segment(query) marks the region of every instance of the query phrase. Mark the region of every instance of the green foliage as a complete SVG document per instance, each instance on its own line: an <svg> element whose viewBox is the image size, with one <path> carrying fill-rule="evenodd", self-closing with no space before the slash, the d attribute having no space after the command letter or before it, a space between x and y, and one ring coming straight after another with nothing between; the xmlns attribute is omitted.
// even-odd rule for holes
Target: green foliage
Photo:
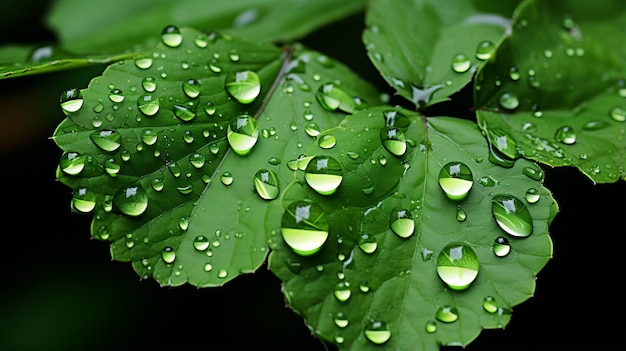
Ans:
<svg viewBox="0 0 626 351"><path fill-rule="evenodd" d="M559 209L544 181L542 166L574 166L596 183L612 183L626 180L624 168L626 96L624 68L626 49L619 41L626 10L617 0L591 5L583 1L425 1L267 1L262 4L246 0L206 4L193 1L131 5L121 1L119 7L129 6L123 17L110 4L60 0L47 17L61 38L59 44L40 48L11 46L0 51L0 77L5 78L112 62L87 88L70 87L60 95L65 118L53 132L53 140L63 152L56 175L58 180L73 190L72 211L92 217L91 236L110 243L113 259L130 263L140 277L153 279L163 286L218 287L265 264L282 282L287 305L303 318L315 336L342 349L438 350L442 345L468 345L485 329L504 328L512 318L512 309L534 295L536 276L553 256L549 228ZM359 10L365 11L364 46L374 66L397 96L391 97L360 76L348 65L297 42L307 33ZM431 115L429 111L466 89L473 91L475 122L455 116Z"/></svg>

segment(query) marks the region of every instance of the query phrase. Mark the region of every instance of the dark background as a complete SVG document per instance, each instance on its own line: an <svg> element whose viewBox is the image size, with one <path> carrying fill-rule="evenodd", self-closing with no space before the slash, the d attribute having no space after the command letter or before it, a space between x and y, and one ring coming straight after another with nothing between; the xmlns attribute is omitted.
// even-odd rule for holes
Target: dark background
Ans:
<svg viewBox="0 0 626 351"><path fill-rule="evenodd" d="M0 351L48 351L169 349L237 350L251 347L276 350L334 350L312 337L303 320L285 306L278 279L264 267L255 273L241 276L221 288L201 289L185 285L177 288L160 287L154 280L140 281L129 263L112 262L107 243L91 240L89 232L90 217L70 213L71 189L55 181L55 171L61 152L49 138L63 117L58 101L61 90L72 87L86 87L90 79L100 73L104 67L83 69L19 78L0 80L0 180L3 206L2 223L2 288L0 292ZM550 228L554 246L554 257L538 275L535 296L514 309L513 318L505 330L486 330L465 350L565 350L569 349L624 350L624 264L624 253L626 181L608 185L594 184L574 168L546 169L545 186L551 190L561 209ZM314 33L303 40L306 44L350 65L384 91L391 91L367 60L360 38L364 17L360 14ZM40 23L48 2L36 0L29 5L15 4L0 16L0 44L51 41L57 39ZM462 92L452 97L456 105L444 104L429 111L432 115L445 114L471 118L469 93Z"/></svg>

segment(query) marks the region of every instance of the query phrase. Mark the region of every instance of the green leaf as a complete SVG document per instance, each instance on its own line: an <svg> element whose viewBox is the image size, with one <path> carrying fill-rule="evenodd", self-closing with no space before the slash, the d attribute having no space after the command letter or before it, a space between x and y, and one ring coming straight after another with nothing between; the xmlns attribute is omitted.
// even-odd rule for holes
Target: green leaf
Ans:
<svg viewBox="0 0 626 351"><path fill-rule="evenodd" d="M398 108L376 107L348 115L340 125L324 132L337 138L336 146L330 149L310 148L306 155L332 157L339 161L343 171L343 179L334 195L322 195L311 189L302 171L287 187L279 200L270 204L266 221L266 231L270 245L269 268L284 282L283 291L290 307L305 319L312 332L322 339L336 343L341 350L374 350L380 347L397 350L439 350L440 345L468 345L483 329L504 328L510 320L512 308L531 297L535 288L535 277L552 256L552 243L548 233L549 225L558 212L558 207L550 192L542 186L543 174L537 165L527 160L518 160L512 168L501 167L487 161L489 151L484 137L473 122L446 117L424 118L412 112ZM381 139L381 131L393 126L404 135L408 145L405 154L388 152ZM469 193L446 195L438 179L456 174L473 181ZM478 273L474 281L444 282L438 275L438 264L446 269L465 268ZM289 235L301 244L319 244L319 230L329 233L318 252L304 256L295 252L283 236ZM506 211L527 209L525 221L514 218ZM389 331L389 339L382 330L377 336L367 336L370 326ZM504 255L497 249L499 240L510 245L510 252ZM458 312L458 320L451 320L444 312ZM506 223L506 231L496 220ZM466 191L468 182L460 182ZM404 220L404 224L395 223L396 219Z"/></svg>
<svg viewBox="0 0 626 351"><path fill-rule="evenodd" d="M82 98L82 104L62 104L67 117L56 129L53 139L64 152L57 171L57 179L73 189L72 210L93 216L91 232L94 238L112 242L111 249L114 260L130 262L141 277L154 279L163 285L175 286L187 283L204 287L224 284L240 274L255 271L265 260L267 249L262 225L273 189L268 182L275 175L279 191L293 176L287 161L298 158L302 149L317 141L306 132L311 123L317 123L321 129L333 127L345 113L326 110L316 100L316 91L328 82L360 99L352 100L377 105L379 94L370 84L361 81L340 63L300 47L283 52L270 45L238 40L227 35L206 34L186 28L169 28L174 38L167 38L156 46L152 54L110 65L100 77L94 78L87 89L68 89L62 96L62 101ZM255 132L258 139L253 147L238 148L236 143L254 141ZM257 91L247 83L256 82L257 76L261 86L256 98L249 97Z"/></svg>
<svg viewBox="0 0 626 351"><path fill-rule="evenodd" d="M365 0L348 1L338 0L309 0L299 1L287 0L279 1L237 0L223 1L181 0L174 2L165 0L140 2L120 0L103 1L67 0L60 0L55 2L47 17L47 25L57 33L61 45L68 50L78 52L97 52L105 48L109 50L125 50L153 35L167 25L189 26L206 32L219 31L253 40L258 40L270 42L287 41L297 39L326 24L362 10L365 5Z"/></svg>
<svg viewBox="0 0 626 351"><path fill-rule="evenodd" d="M367 28L362 36L370 59L386 80L399 94L419 107L423 107L443 101L469 83L473 77L474 72L484 64L485 56L477 57L477 49L484 43L498 44L510 24L510 17L518 1L502 1L497 3L485 1L460 1L450 0L442 1L372 0L366 15ZM452 69L453 60L457 60L458 66Z"/></svg>
<svg viewBox="0 0 626 351"><path fill-rule="evenodd" d="M506 131L519 154L512 154L510 158L521 156L552 166L574 166L596 183L611 183L626 178L626 142L623 136L626 130L626 95L624 62L626 62L626 47L623 41L623 31L626 24L626 9L621 1L606 1L599 3L563 1L525 1L516 13L512 31L502 43L492 60L479 72L474 89L479 126L488 134L500 130Z"/></svg>
<svg viewBox="0 0 626 351"><path fill-rule="evenodd" d="M105 55L77 55L67 52L55 45L13 45L0 48L0 79L18 77L35 74L47 73L55 71L78 68L95 65L101 65L131 58L142 53L139 52L122 52Z"/></svg>

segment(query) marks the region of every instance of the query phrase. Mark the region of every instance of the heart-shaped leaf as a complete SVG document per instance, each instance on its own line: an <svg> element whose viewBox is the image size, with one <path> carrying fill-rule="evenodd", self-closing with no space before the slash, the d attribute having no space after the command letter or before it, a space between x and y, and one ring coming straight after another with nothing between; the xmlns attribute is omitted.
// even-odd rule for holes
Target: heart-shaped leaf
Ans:
<svg viewBox="0 0 626 351"><path fill-rule="evenodd" d="M534 295L536 275L552 256L552 244L547 228L559 209L549 191L542 186L542 173L535 163L519 159L511 169L489 163L487 142L476 125L468 121L444 117L425 118L401 108L377 107L347 116L341 124L321 134L335 137L336 145L328 150L314 146L306 150L309 161L286 188L279 200L270 205L265 224L271 250L269 267L284 283L283 290L290 307L304 318L314 334L346 350L374 350L380 347L397 350L438 350L441 345L467 345L484 329L505 327L510 320L512 308ZM333 194L320 193L314 184L329 175L327 183L338 185Z"/></svg>

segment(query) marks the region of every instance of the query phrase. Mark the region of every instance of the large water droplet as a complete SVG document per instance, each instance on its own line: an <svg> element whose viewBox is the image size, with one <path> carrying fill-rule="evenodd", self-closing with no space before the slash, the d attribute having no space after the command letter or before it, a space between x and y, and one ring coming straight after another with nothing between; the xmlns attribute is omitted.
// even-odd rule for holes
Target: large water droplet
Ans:
<svg viewBox="0 0 626 351"><path fill-rule="evenodd" d="M281 232L284 240L296 253L305 256L311 255L319 251L327 239L328 235L329 225L322 207L314 203L303 201L298 201L290 204L283 214L281 222Z"/></svg>
<svg viewBox="0 0 626 351"><path fill-rule="evenodd" d="M626 109L620 108L622 107L614 107L609 110L609 115L613 120L618 122L622 122L626 121Z"/></svg>
<svg viewBox="0 0 626 351"><path fill-rule="evenodd" d="M250 152L257 141L259 132L257 121L251 115L243 114L233 119L228 125L227 138L234 152L240 155L246 155Z"/></svg>
<svg viewBox="0 0 626 351"><path fill-rule="evenodd" d="M336 299L341 302L346 302L351 296L351 290L349 282L341 281L336 284L333 293Z"/></svg>
<svg viewBox="0 0 626 351"><path fill-rule="evenodd" d="M344 328L348 326L349 322L348 318L344 312L339 311L333 315L333 320L336 326L340 328Z"/></svg>
<svg viewBox="0 0 626 351"><path fill-rule="evenodd" d="M90 138L95 145L99 147L102 151L112 152L116 150L121 146L120 141L121 135L115 131L111 130L103 130L99 131L95 131L90 134Z"/></svg>
<svg viewBox="0 0 626 351"><path fill-rule="evenodd" d="M83 105L83 100L82 93L77 89L67 89L62 92L60 98L60 104L63 111L66 114L78 111Z"/></svg>
<svg viewBox="0 0 626 351"><path fill-rule="evenodd" d="M449 199L458 201L464 199L469 192L473 184L473 180L472 173L469 167L463 163L459 162L450 162L443 166L439 174L438 179L440 186Z"/></svg>
<svg viewBox="0 0 626 351"><path fill-rule="evenodd" d="M569 126L564 126L559 128L558 128L555 135L555 139L560 142L564 144L569 145L574 144L576 141L576 136L575 132L573 128Z"/></svg>
<svg viewBox="0 0 626 351"><path fill-rule="evenodd" d="M193 246L194 248L199 251L204 251L208 249L209 247L209 240L206 236L200 235L195 238L194 237Z"/></svg>
<svg viewBox="0 0 626 351"><path fill-rule="evenodd" d="M364 253L371 254L375 252L377 248L377 244L376 239L373 235L363 234L361 234L358 239L358 245Z"/></svg>
<svg viewBox="0 0 626 351"><path fill-rule="evenodd" d="M164 262L169 264L174 262L176 257L176 254L173 248L168 246L164 248L161 253L161 256Z"/></svg>
<svg viewBox="0 0 626 351"><path fill-rule="evenodd" d="M164 44L170 47L178 47L182 43L183 37L178 27L173 25L168 25L162 30L161 35L161 39Z"/></svg>
<svg viewBox="0 0 626 351"><path fill-rule="evenodd" d="M508 110L512 110L516 109L519 105L519 100L517 96L513 94L508 92L505 92L501 94L499 98L499 102L500 106Z"/></svg>
<svg viewBox="0 0 626 351"><path fill-rule="evenodd" d="M200 83L195 79L188 79L182 83L182 89L185 94L186 95L190 98L195 98L199 96L200 92Z"/></svg>
<svg viewBox="0 0 626 351"><path fill-rule="evenodd" d="M59 163L60 169L65 173L71 175L77 175L81 173L85 166L86 158L79 153L75 152L64 152L61 157Z"/></svg>
<svg viewBox="0 0 626 351"><path fill-rule="evenodd" d="M488 40L484 40L479 43L476 49L476 50L475 54L477 58L481 60L485 60L489 59L492 55L495 48L495 47L494 43Z"/></svg>
<svg viewBox="0 0 626 351"><path fill-rule="evenodd" d="M475 280L478 274L479 264L478 258L472 248L468 245L456 242L445 246L439 254L437 260L437 272L440 278L451 288L455 290L463 290L469 287L471 283Z"/></svg>
<svg viewBox="0 0 626 351"><path fill-rule="evenodd" d="M397 235L402 238L408 238L413 234L415 229L415 225L411 211L407 210L408 209L394 208L390 214L389 221L390 229Z"/></svg>
<svg viewBox="0 0 626 351"><path fill-rule="evenodd" d="M277 198L280 191L278 185L278 179L276 175L273 171L266 169L262 169L257 171L254 177L253 181L255 189L258 195L262 198L266 200L273 200Z"/></svg>
<svg viewBox="0 0 626 351"><path fill-rule="evenodd" d="M387 151L396 156L401 156L405 154L407 149L407 145L406 140L404 134L400 129L395 127L386 126L381 129L380 136L382 144Z"/></svg>
<svg viewBox="0 0 626 351"><path fill-rule="evenodd" d="M154 116L158 112L160 104L158 99L150 95L145 94L140 96L137 101L137 107L144 115L149 116Z"/></svg>
<svg viewBox="0 0 626 351"><path fill-rule="evenodd" d="M71 202L73 208L82 213L88 213L92 211L95 207L96 203L96 197L95 193L91 192L86 188L79 188L74 191Z"/></svg>
<svg viewBox="0 0 626 351"><path fill-rule="evenodd" d="M196 114L196 110L195 105L193 101L189 101L182 104L175 104L173 108L174 114L182 121L186 122L190 121L195 118Z"/></svg>
<svg viewBox="0 0 626 351"><path fill-rule="evenodd" d="M340 110L349 113L354 113L357 107L355 101L341 89L332 83L327 83L320 86L316 94L316 97L319 103L327 110L332 111Z"/></svg>
<svg viewBox="0 0 626 351"><path fill-rule="evenodd" d="M148 196L141 186L137 185L132 185L119 189L113 198L113 204L117 210L126 215L131 216L138 216L144 213L148 206Z"/></svg>
<svg viewBox="0 0 626 351"><path fill-rule="evenodd" d="M515 237L527 237L531 234L533 229L532 218L528 209L522 201L511 195L504 194L500 194L493 197L492 202L492 213L498 225L506 232Z"/></svg>
<svg viewBox="0 0 626 351"><path fill-rule="evenodd" d="M463 73L467 71L468 71L471 66L471 63L469 59L465 54L460 53L452 57L452 59L451 66L454 72Z"/></svg>
<svg viewBox="0 0 626 351"><path fill-rule="evenodd" d="M391 332L384 321L370 321L364 330L364 334L367 339L371 342L375 344L382 344L388 341L391 336Z"/></svg>
<svg viewBox="0 0 626 351"><path fill-rule="evenodd" d="M457 308L453 306L442 306L437 310L436 315L436 319L442 322L447 323L451 323L457 320L459 316Z"/></svg>
<svg viewBox="0 0 626 351"><path fill-rule="evenodd" d="M261 89L261 85L259 76L255 72L248 70L245 71L237 72L225 82L228 93L239 102L243 104L248 104L254 101L260 93Z"/></svg>
<svg viewBox="0 0 626 351"><path fill-rule="evenodd" d="M328 156L314 156L308 163L305 170L305 180L310 187L322 195L331 195L337 190L343 179L342 172L342 168L339 162L333 158Z"/></svg>

